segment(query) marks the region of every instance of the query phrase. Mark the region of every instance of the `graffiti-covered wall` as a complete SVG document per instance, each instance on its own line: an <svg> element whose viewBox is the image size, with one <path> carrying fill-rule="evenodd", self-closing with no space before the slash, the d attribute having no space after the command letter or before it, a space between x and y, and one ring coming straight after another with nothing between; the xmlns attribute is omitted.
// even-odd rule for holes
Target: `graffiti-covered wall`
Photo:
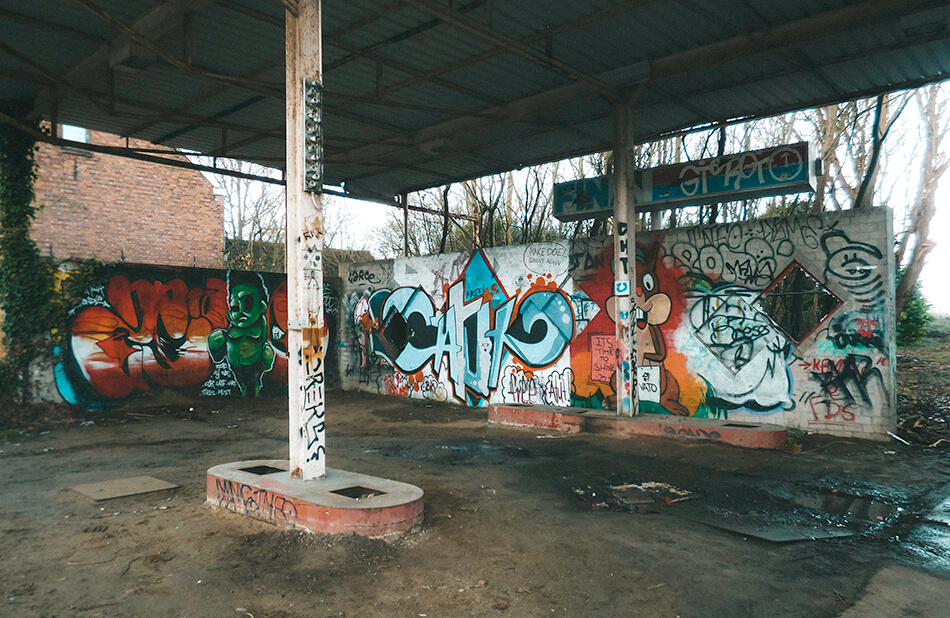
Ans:
<svg viewBox="0 0 950 618"><path fill-rule="evenodd" d="M169 268L120 264L103 267L94 274L95 283L88 286L68 313L67 329L54 335L53 371L59 396L67 402L89 406L102 406L130 397L170 389L192 396L287 396L287 303L286 278L283 274L199 269ZM335 350L337 292L329 282L325 287L325 299L330 329L330 350ZM327 376L331 381L339 377L331 372Z"/></svg>
<svg viewBox="0 0 950 618"><path fill-rule="evenodd" d="M845 435L883 436L895 421L893 266L890 211L874 209L637 234L635 311L640 412L763 421ZM616 360L611 238L542 244L346 265L341 269L340 366L343 386L392 395L429 398L478 406L501 402L611 409L616 407L614 368Z"/></svg>

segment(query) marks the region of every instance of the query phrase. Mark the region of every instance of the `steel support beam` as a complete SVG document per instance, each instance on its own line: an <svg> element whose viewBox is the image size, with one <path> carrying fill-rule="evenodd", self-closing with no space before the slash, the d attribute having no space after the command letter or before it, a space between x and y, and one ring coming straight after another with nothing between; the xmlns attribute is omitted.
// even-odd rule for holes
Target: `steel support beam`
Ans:
<svg viewBox="0 0 950 618"><path fill-rule="evenodd" d="M323 270L322 257L324 232L321 194L305 192L304 126L308 107L304 95L304 80L322 81L321 0L297 0L295 14L289 7L285 15L286 33L286 162L288 331L290 474L292 478L312 480L325 476L326 466L324 361L327 328L323 308Z"/></svg>
<svg viewBox="0 0 950 618"><path fill-rule="evenodd" d="M628 103L615 105L613 121L614 133L613 165L614 209L614 305L616 329L616 353L617 357L616 382L617 414L629 416L636 414L638 409L636 379L637 344L633 316L634 302L634 289L636 281L635 240L635 218L630 187L633 175L633 160L630 115L633 107Z"/></svg>

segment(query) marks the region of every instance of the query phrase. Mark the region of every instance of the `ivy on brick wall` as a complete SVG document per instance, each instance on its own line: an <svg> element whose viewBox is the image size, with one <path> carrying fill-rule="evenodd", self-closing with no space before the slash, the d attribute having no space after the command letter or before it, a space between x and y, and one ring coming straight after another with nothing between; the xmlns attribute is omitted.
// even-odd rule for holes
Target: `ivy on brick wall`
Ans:
<svg viewBox="0 0 950 618"><path fill-rule="evenodd" d="M29 383L29 369L31 361L39 355L48 351L48 336L57 309L54 301L54 278L51 264L40 256L38 249L30 237L30 227L36 215L34 184L36 173L35 153L36 141L33 137L8 125L0 125L0 308L3 312L3 325L5 356L0 367L0 387L5 395L25 396Z"/></svg>

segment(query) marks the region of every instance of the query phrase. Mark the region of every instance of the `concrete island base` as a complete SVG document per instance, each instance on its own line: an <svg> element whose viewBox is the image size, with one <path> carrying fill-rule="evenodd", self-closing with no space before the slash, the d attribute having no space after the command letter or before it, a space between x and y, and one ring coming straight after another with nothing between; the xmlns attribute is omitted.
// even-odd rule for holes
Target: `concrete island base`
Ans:
<svg viewBox="0 0 950 618"><path fill-rule="evenodd" d="M338 534L355 533L363 536L376 537L407 531L423 521L423 491L413 485L341 470L327 469L324 477L307 481L290 478L288 460L252 460L224 464L208 469L207 501L213 508L223 508L283 527L322 533Z"/></svg>
<svg viewBox="0 0 950 618"><path fill-rule="evenodd" d="M532 405L495 404L489 406L489 423L508 426L555 429L569 433L593 433L621 438L647 436L720 442L747 448L780 449L786 445L787 433L785 428L777 425L729 421L725 420L654 414L643 414L631 417L619 416L611 411Z"/></svg>

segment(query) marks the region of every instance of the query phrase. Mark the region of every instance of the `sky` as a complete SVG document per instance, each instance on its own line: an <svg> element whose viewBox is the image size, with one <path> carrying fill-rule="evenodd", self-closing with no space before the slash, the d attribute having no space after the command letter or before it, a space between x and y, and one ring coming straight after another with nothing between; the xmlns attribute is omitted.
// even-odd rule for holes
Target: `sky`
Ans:
<svg viewBox="0 0 950 618"><path fill-rule="evenodd" d="M936 213L931 223L930 238L936 242L936 246L930 254L921 275L923 293L932 306L931 313L950 316L950 172L941 179L936 196Z"/></svg>

